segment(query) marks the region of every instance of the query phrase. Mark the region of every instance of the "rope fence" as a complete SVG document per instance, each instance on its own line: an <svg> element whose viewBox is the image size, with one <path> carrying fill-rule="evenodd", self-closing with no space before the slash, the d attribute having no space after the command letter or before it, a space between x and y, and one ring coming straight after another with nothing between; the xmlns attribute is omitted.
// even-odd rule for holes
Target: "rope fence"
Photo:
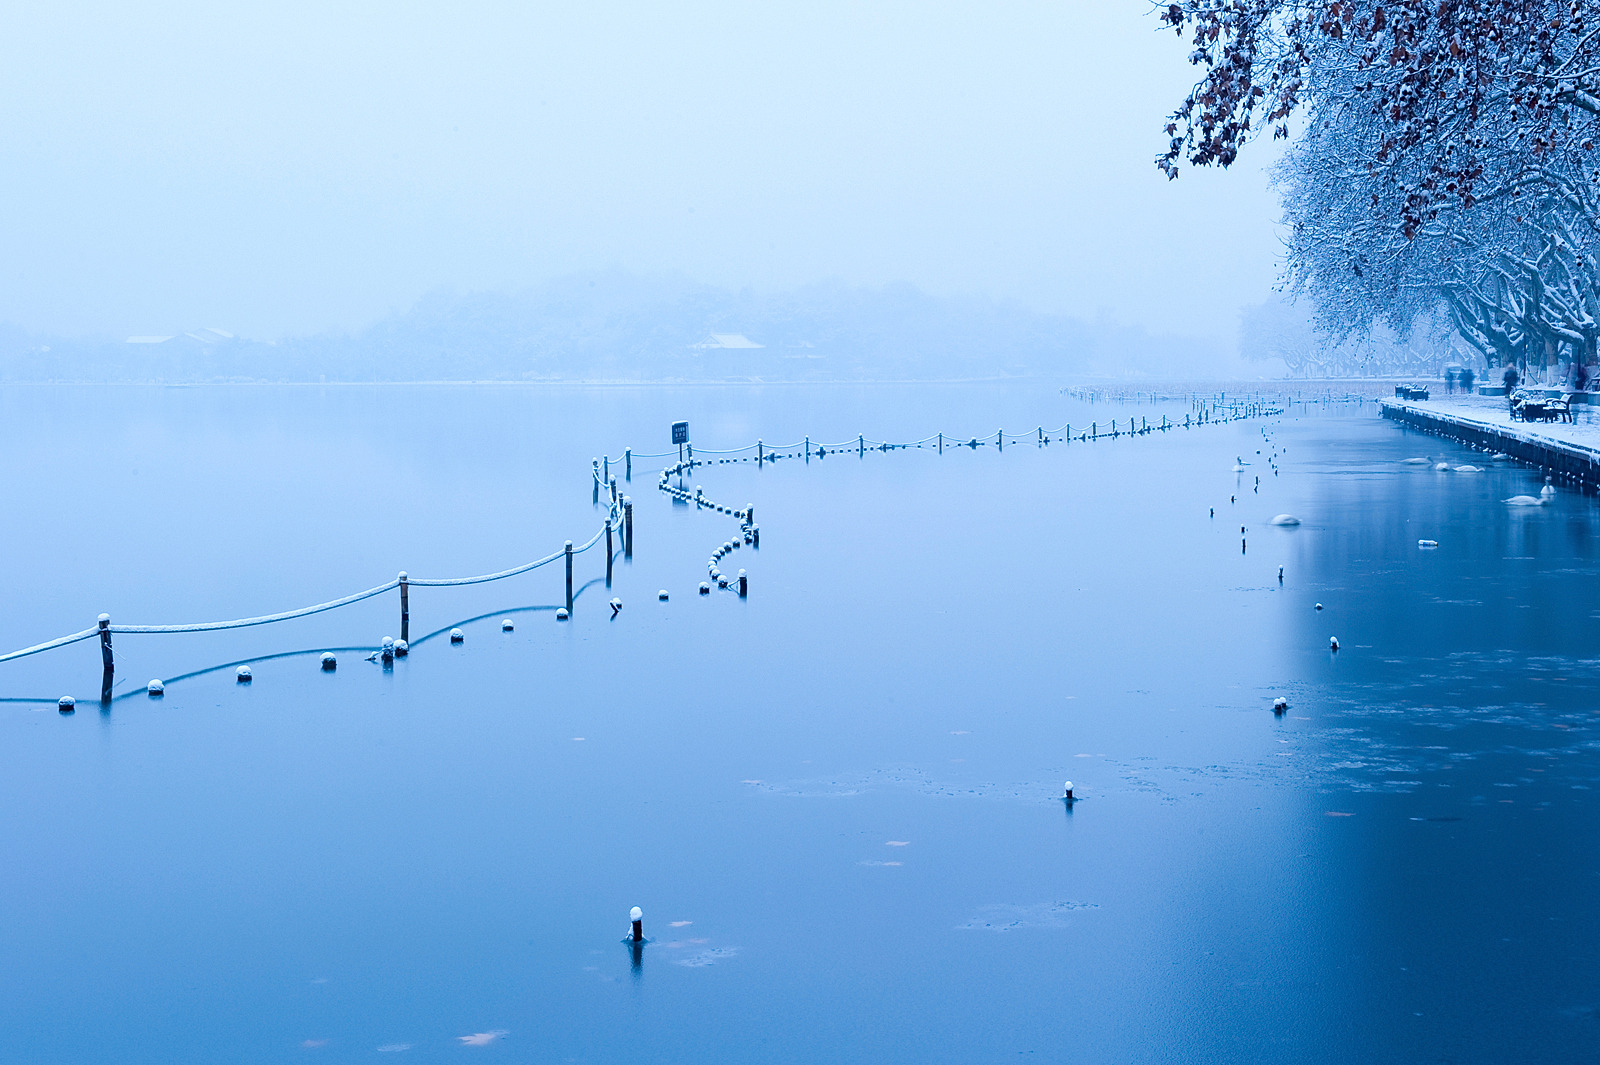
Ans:
<svg viewBox="0 0 1600 1065"><path fill-rule="evenodd" d="M108 683L114 667L111 637L116 634L169 634L205 632L245 628L301 618L341 608L398 589L401 594L400 644L404 645L409 636L409 587L451 587L489 583L529 572L564 558L567 562L566 580L567 614L573 609L572 557L588 551L604 537L607 543L607 582L611 580L614 558L613 533L622 535L624 556L632 556L632 502L627 496L617 496L613 482L604 525L579 547L568 541L562 549L531 562L489 574L454 578L411 578L404 572L381 585L325 602L273 614L221 621L158 625L113 624L103 613L94 627L1 655L0 664L98 637L101 641L103 664Z"/></svg>
<svg viewBox="0 0 1600 1065"><path fill-rule="evenodd" d="M1028 433L1009 433L999 428L993 438L947 436L941 433L911 441L870 440L861 434L853 441L814 444L809 437L789 445L766 445L763 441L733 449L697 449L687 442L678 462L661 470L656 488L676 501L731 516L740 523L739 534L714 549L707 561L708 580L699 585L699 594L708 595L713 583L721 590L736 584L740 597L747 596L748 578L743 568L732 579L719 568L726 556L746 545L759 548L760 530L754 521L753 505L738 510L711 500L697 484L691 492L681 478L701 466L754 461L758 465L785 459L803 458L808 464L813 457L852 452L863 458L867 452L936 448L940 455L947 449L993 446L1002 452L1007 441L1047 446L1051 443L1088 443L1282 414L1284 407L1254 401L1200 406L1179 422L1164 416L1153 425L1147 417L1130 417L1125 429L1114 418L1103 433L1096 421L1075 433L1070 423L1048 430L1041 426ZM592 460L597 487L609 476L610 456ZM631 478L633 458L647 457L628 448L620 460ZM718 456L709 460L695 456ZM671 457L673 453L649 457Z"/></svg>
<svg viewBox="0 0 1600 1065"><path fill-rule="evenodd" d="M1282 414L1285 408L1259 397L1228 402L1220 398L1199 404L1180 421L1165 415L1153 424L1148 417L1129 417L1125 426L1117 419L1075 428L1070 422L1052 430L1041 426L1030 432L1009 433L1002 429L983 437L938 433L915 440L893 441L865 438L835 442L814 442L808 437L790 444L768 445L761 441L731 449L697 449L688 442L677 452L638 453L626 448L620 459L596 458L591 467L595 503L604 495L607 505L603 525L579 546L568 540L559 550L532 561L493 573L451 578L410 578L406 572L380 585L314 605L271 614L221 621L157 625L113 624L104 613L93 627L0 655L1 664L99 637L104 669L102 702L109 700L114 664L112 637L117 634L178 634L240 629L298 619L342 608L398 589L400 596L400 641L384 640L383 655L408 653L410 587L457 587L506 580L564 559L566 563L566 605L556 616L569 617L574 604L573 557L595 548L603 537L606 545L606 583L611 581L618 537L624 558L632 558L632 499L619 493L617 480L610 472L611 462L618 461L631 482L633 459L679 458L659 472L658 490L681 502L731 516L739 523L739 533L712 550L707 563L708 581L699 584L700 594L709 594L713 582L720 590L736 585L739 596L747 595L748 582L744 569L731 579L719 566L733 552L746 545L759 548L760 530L754 521L754 506L738 509L714 502L698 486L691 492L680 480L700 466L753 461L759 465L782 460L822 458L831 454L918 449L936 450L941 456L947 449L993 447L1002 451L1007 444L1089 443Z"/></svg>

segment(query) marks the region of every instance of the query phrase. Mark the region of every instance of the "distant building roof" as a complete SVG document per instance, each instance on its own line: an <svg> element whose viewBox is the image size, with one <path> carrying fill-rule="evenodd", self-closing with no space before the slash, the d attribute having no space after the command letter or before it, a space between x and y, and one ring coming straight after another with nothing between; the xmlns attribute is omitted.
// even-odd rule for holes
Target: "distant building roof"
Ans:
<svg viewBox="0 0 1600 1065"><path fill-rule="evenodd" d="M691 346L696 349L759 349L765 346L751 340L742 334L732 333L712 333L706 340Z"/></svg>
<svg viewBox="0 0 1600 1065"><path fill-rule="evenodd" d="M160 344L174 339L180 335L199 343L208 345L227 340L236 340L235 334L213 327L208 327L192 331L186 331L181 334L153 335L137 335L127 337L126 344Z"/></svg>

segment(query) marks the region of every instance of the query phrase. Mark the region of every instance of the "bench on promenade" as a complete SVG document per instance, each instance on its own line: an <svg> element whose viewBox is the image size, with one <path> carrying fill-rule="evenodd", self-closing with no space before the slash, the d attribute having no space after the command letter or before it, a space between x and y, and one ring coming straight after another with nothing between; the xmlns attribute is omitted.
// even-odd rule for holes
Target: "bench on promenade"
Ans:
<svg viewBox="0 0 1600 1065"><path fill-rule="evenodd" d="M1542 421L1548 422L1563 421L1572 422L1571 397L1567 395L1556 398L1518 388L1509 398L1511 419L1527 422Z"/></svg>

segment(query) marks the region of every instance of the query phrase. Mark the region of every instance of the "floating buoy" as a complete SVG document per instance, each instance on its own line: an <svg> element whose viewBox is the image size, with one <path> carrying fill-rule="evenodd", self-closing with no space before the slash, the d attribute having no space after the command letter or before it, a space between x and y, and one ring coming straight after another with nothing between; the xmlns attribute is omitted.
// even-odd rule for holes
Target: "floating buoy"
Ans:
<svg viewBox="0 0 1600 1065"><path fill-rule="evenodd" d="M147 694L151 697L158 697L164 695L164 683L159 679L152 679L147 685Z"/></svg>
<svg viewBox="0 0 1600 1065"><path fill-rule="evenodd" d="M616 617L622 608L622 601L618 598L614 598L609 601L612 612L612 617Z"/></svg>
<svg viewBox="0 0 1600 1065"><path fill-rule="evenodd" d="M408 641L401 639L394 642L394 653L396 657L406 657L409 652L409 646Z"/></svg>
<svg viewBox="0 0 1600 1065"><path fill-rule="evenodd" d="M511 618L506 618L502 620L501 627L503 632L510 632L514 630L514 624Z"/></svg>
<svg viewBox="0 0 1600 1065"><path fill-rule="evenodd" d="M1317 611L1322 611L1324 608L1323 604L1319 603L1316 603L1314 609Z"/></svg>
<svg viewBox="0 0 1600 1065"><path fill-rule="evenodd" d="M556 609L555 616L558 621L567 620L570 616L569 611L564 607Z"/></svg>
<svg viewBox="0 0 1600 1065"><path fill-rule="evenodd" d="M394 642L391 637L385 636L382 640L380 651L381 657L386 661L392 661L394 654Z"/></svg>
<svg viewBox="0 0 1600 1065"><path fill-rule="evenodd" d="M1330 637L1330 650L1336 652L1340 647L1337 637Z"/></svg>
<svg viewBox="0 0 1600 1065"><path fill-rule="evenodd" d="M461 644L464 640L464 632L459 628L452 628L450 635L450 640L452 644Z"/></svg>
<svg viewBox="0 0 1600 1065"><path fill-rule="evenodd" d="M58 701L58 709L62 714L75 712L75 699L70 696L62 696Z"/></svg>
<svg viewBox="0 0 1600 1065"><path fill-rule="evenodd" d="M239 666L236 671L236 683L247 683L251 682L253 675L249 666Z"/></svg>
<svg viewBox="0 0 1600 1065"><path fill-rule="evenodd" d="M1300 518L1290 514L1280 514L1275 516L1270 520L1270 524L1277 526L1298 526L1302 523Z"/></svg>
<svg viewBox="0 0 1600 1065"><path fill-rule="evenodd" d="M337 667L337 658L332 652L326 652L322 654L320 659L321 669L325 671L334 671Z"/></svg>
<svg viewBox="0 0 1600 1065"><path fill-rule="evenodd" d="M665 589L661 589L658 593L658 600L664 602L669 600L669 592Z"/></svg>
<svg viewBox="0 0 1600 1065"><path fill-rule="evenodd" d="M701 582L698 587L699 594L704 595L708 595L710 591L710 585L706 582Z"/></svg>
<svg viewBox="0 0 1600 1065"><path fill-rule="evenodd" d="M1288 707L1287 699L1282 696L1275 698L1273 705L1273 711L1278 714L1284 713Z"/></svg>
<svg viewBox="0 0 1600 1065"><path fill-rule="evenodd" d="M1438 541L1429 539L1419 539L1418 544L1419 548L1434 548L1438 547Z"/></svg>
<svg viewBox="0 0 1600 1065"><path fill-rule="evenodd" d="M1073 783L1069 780L1065 782L1062 798L1064 802L1070 805L1076 802L1074 792Z"/></svg>

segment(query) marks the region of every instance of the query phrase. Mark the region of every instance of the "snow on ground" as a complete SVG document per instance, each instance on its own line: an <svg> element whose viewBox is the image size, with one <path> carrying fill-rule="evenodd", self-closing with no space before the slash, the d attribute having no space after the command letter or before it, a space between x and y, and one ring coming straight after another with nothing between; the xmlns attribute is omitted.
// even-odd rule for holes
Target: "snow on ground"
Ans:
<svg viewBox="0 0 1600 1065"><path fill-rule="evenodd" d="M1423 401L1385 400L1396 405L1494 428L1520 439L1540 443L1553 442L1600 453L1600 411L1586 404L1573 405L1575 422L1541 422L1527 423L1512 420L1505 397L1488 397L1472 395L1442 395Z"/></svg>

